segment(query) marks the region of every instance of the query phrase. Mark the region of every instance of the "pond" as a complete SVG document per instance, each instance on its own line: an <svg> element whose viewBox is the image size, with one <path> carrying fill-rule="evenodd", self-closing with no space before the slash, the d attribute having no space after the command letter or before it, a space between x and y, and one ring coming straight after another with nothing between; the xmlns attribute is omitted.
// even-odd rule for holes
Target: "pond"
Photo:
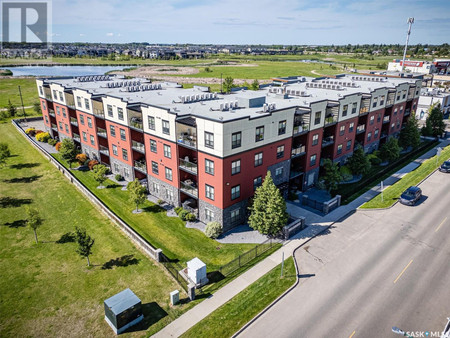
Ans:
<svg viewBox="0 0 450 338"><path fill-rule="evenodd" d="M8 68L1 67L0 69L8 69L13 72L13 77L20 76L76 76L99 75L103 75L107 72L114 70L121 70L131 66L19 66L15 67L6 67Z"/></svg>

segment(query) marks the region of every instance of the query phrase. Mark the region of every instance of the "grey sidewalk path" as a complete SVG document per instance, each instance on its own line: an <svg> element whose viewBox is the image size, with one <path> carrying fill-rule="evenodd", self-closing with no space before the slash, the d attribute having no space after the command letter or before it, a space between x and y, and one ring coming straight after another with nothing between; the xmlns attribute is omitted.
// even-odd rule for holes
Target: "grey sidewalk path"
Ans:
<svg viewBox="0 0 450 338"><path fill-rule="evenodd" d="M380 193L380 186L378 185L365 193L347 205L339 207L325 216L321 216L288 202L288 212L295 216L302 216L306 217L307 228L296 235L284 244L283 247L223 287L207 299L188 311L155 334L154 337L178 337L225 303L276 266L282 262L282 252L287 257L291 256L294 250L321 232L325 230L334 223L344 218L366 202ZM392 175L383 182L385 188L393 184L405 175L415 169L425 160L435 155L437 147L444 147L450 144L450 140L446 139L441 141L439 145L424 154Z"/></svg>

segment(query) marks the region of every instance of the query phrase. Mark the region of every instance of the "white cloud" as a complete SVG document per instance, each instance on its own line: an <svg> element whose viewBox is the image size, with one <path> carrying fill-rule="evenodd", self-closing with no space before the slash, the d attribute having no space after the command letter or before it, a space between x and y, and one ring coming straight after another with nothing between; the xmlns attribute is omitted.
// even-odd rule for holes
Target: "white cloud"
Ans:
<svg viewBox="0 0 450 338"><path fill-rule="evenodd" d="M114 33L109 32L111 33L106 33L106 36L110 37L114 36Z"/></svg>
<svg viewBox="0 0 450 338"><path fill-rule="evenodd" d="M86 35L82 33L79 34L80 37L84 37Z"/></svg>

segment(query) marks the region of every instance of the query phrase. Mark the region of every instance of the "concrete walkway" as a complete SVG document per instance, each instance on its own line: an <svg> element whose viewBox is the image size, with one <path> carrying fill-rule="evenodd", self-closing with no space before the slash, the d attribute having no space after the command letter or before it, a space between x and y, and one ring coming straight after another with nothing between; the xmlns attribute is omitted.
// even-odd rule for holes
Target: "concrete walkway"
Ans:
<svg viewBox="0 0 450 338"><path fill-rule="evenodd" d="M380 193L380 186L378 185L365 193L350 203L340 207L325 216L321 216L288 202L288 212L294 216L301 216L306 217L306 223L308 227L289 240L284 243L283 247L226 285L207 299L188 311L155 334L154 337L178 337L247 287L282 262L282 252L287 257L291 256L296 248L304 244L320 233L326 232L333 223L338 222L352 214L360 206ZM436 147L421 156L416 160L401 169L383 182L385 188L395 183L402 177L416 168L425 160L436 155ZM441 142L438 146L444 147L450 144L449 138Z"/></svg>

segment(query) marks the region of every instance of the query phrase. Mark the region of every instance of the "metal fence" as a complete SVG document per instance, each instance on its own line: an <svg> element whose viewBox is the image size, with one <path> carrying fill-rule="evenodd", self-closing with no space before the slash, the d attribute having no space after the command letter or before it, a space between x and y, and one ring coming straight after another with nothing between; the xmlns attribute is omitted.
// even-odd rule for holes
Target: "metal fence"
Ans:
<svg viewBox="0 0 450 338"><path fill-rule="evenodd" d="M235 259L231 261L225 265L219 268L219 272L225 277L248 263L254 259L260 256L275 246L275 245L281 241L278 239L274 239L270 238L264 242L255 246L255 247L248 251L240 255Z"/></svg>
<svg viewBox="0 0 450 338"><path fill-rule="evenodd" d="M172 261L169 259L163 254L162 253L160 262L186 292L188 291L188 283L186 279L182 276L180 272L184 269L182 265L178 262Z"/></svg>

